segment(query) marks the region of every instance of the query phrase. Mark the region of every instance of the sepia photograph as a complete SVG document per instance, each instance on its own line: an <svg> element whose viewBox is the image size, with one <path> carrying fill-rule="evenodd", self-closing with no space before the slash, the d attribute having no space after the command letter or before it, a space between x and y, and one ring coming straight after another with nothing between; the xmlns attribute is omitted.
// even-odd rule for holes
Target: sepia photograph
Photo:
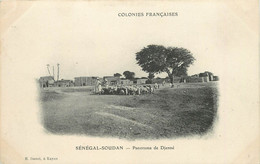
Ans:
<svg viewBox="0 0 260 164"><path fill-rule="evenodd" d="M83 163L111 163L115 164L130 163L184 163L235 164L239 163L256 164L260 162L259 153L259 60L259 14L257 1L248 2L244 0L230 1L148 1L124 1L112 0L108 1L42 0L31 1L1 0L0 5L0 59L1 64L0 143L0 163L44 164Z"/></svg>
<svg viewBox="0 0 260 164"><path fill-rule="evenodd" d="M40 96L42 124L47 131L54 134L81 134L104 137L113 137L125 139L156 139L182 137L196 135L204 135L214 130L214 124L217 117L218 101L218 85L219 77L208 71L198 73L192 75L188 75L188 70L196 60L194 55L188 50L184 48L166 47L159 45L148 45L131 56L136 59L136 68L140 67L149 76L143 77L135 77L136 72L132 72L125 68L125 71L117 68L117 64L105 63L103 65L109 65L110 69L119 71L114 73L109 71L109 69L103 70L110 76L105 76L101 77L88 75L76 77L73 79L63 79L59 72L63 73L67 71L59 64L52 66L46 64L46 73L50 76L43 76L38 79L39 91ZM84 64L81 60L84 66L82 69L92 70L91 65ZM166 73L166 77L158 76L161 73ZM76 76L77 72L72 72Z"/></svg>

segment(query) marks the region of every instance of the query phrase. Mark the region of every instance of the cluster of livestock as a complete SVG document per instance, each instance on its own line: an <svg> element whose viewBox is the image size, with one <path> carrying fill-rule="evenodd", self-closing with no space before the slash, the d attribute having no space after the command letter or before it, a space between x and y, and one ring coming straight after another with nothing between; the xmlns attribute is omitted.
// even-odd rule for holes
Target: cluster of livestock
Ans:
<svg viewBox="0 0 260 164"><path fill-rule="evenodd" d="M154 93L154 90L159 88L159 85L153 85L155 86L149 85L144 85L136 86L138 85L134 85L132 86L112 86L102 87L101 91L98 93L96 94L109 95L135 95L150 94Z"/></svg>

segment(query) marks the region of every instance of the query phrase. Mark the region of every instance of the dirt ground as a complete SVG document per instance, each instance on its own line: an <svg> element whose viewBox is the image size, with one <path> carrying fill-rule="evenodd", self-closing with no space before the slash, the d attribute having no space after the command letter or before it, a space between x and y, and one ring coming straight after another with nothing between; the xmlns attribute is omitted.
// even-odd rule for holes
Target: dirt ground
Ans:
<svg viewBox="0 0 260 164"><path fill-rule="evenodd" d="M47 132L61 135L70 134L74 134L104 137L114 137L132 140L139 139L156 139L182 137L196 135L203 135L212 131L214 122L216 118L218 105L218 97L217 82L204 83L182 84L171 89L168 85L166 87L162 87L153 94L143 95L92 95L92 87L52 88L44 89L40 89L40 101L42 108L42 123Z"/></svg>

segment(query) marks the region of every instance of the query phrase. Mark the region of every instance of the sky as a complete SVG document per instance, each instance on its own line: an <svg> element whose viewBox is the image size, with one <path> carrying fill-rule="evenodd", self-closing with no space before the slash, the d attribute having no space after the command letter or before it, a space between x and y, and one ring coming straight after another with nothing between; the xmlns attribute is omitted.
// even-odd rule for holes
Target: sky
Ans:
<svg viewBox="0 0 260 164"><path fill-rule="evenodd" d="M99 6L93 2L89 2L73 3L69 1L62 3L55 2L51 3L46 3L43 1L38 1L31 6L18 20L14 22L5 35L6 35L5 45L7 54L15 54L15 56L9 55L10 61L15 61L31 66L35 78L48 75L46 64L50 64L52 73L52 66L55 66L55 77L57 74L57 63L60 63L60 78L67 79L72 79L79 76L109 76L115 73L122 73L127 70L135 72L136 77L147 77L147 73L141 70L141 67L136 64L135 54L143 48L150 44L185 48L191 51L196 60L193 65L189 67L188 74L190 75L206 71L212 72L216 75L221 74L224 70L218 66L224 61L222 54L227 43L222 41L227 39L225 35L225 28L221 26L221 20L219 15L224 14L218 10L222 11L225 6L219 5L212 6L208 3L197 5L196 3L180 4L176 7L172 6L165 7L160 5L155 9L152 2L138 5L134 3L126 7L123 3L115 5L112 3ZM178 12L178 16L170 17L119 17L117 13L140 12ZM166 77L166 73L155 75L161 77ZM207 14L203 13L207 10ZM211 7L210 11L207 9Z"/></svg>

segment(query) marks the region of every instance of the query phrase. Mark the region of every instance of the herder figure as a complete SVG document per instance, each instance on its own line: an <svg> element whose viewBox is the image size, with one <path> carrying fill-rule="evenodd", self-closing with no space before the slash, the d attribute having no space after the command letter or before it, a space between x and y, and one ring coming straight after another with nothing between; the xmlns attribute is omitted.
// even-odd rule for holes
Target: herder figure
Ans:
<svg viewBox="0 0 260 164"><path fill-rule="evenodd" d="M159 89L159 86L156 82L154 86L155 89Z"/></svg>
<svg viewBox="0 0 260 164"><path fill-rule="evenodd" d="M104 85L107 90L109 87L107 79L104 79Z"/></svg>
<svg viewBox="0 0 260 164"><path fill-rule="evenodd" d="M102 88L101 83L98 77L97 79L95 87L95 91L97 95L98 93L100 96Z"/></svg>

